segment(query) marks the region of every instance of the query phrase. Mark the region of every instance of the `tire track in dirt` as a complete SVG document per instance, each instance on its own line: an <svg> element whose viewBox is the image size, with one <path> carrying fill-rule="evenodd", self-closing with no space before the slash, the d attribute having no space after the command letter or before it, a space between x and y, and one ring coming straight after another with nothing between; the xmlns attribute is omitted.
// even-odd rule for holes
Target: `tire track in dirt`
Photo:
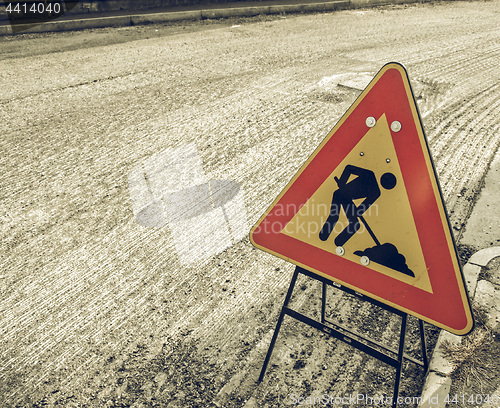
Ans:
<svg viewBox="0 0 500 408"><path fill-rule="evenodd" d="M495 83L495 75L489 75L487 73L498 74L498 67L497 62L500 57L500 47L489 49L482 51L475 51L475 55L464 57L465 49L458 50L446 55L447 59L452 59L455 61L446 65L437 66L433 69L427 70L425 74L431 77L437 76L448 82L459 84L463 82L473 82L480 83L483 88L491 83ZM478 81L478 74L481 74L481 81ZM428 65L429 61L424 61Z"/></svg>
<svg viewBox="0 0 500 408"><path fill-rule="evenodd" d="M443 109L443 113L439 115L440 123L429 131L433 136L430 142L430 146L447 206L450 213L450 220L459 238L475 199L480 190L482 180L494 155L500 144L500 139L498 132L500 122L495 113L500 105L499 85L495 85L471 97L465 102L456 103Z"/></svg>

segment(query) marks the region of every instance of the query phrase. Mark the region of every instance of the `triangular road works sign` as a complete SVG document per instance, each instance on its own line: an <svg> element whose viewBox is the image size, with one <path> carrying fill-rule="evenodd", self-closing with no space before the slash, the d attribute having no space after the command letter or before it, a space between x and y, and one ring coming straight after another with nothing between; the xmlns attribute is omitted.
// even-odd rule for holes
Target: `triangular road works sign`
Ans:
<svg viewBox="0 0 500 408"><path fill-rule="evenodd" d="M391 63L384 66L252 229L249 237L255 246L313 272L449 331L461 335L469 333L474 326L470 305L439 185L406 71L400 64Z"/></svg>

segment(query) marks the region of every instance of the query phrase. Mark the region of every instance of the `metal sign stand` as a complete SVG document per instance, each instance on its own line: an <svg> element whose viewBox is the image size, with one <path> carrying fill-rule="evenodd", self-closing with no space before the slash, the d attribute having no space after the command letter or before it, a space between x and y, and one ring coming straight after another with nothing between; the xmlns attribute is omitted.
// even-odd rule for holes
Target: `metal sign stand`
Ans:
<svg viewBox="0 0 500 408"><path fill-rule="evenodd" d="M342 341L362 351L395 368L396 372L392 406L396 408L403 362L404 358L415 364L422 367L427 371L428 365L426 342L423 321L419 320L420 333L422 350L422 362L404 354L407 319L408 315L404 312L341 285L333 282L328 279L297 266L295 270L282 307L278 320L259 378L259 383L263 380L284 316L287 315ZM330 321L326 320L325 314L326 304L326 293L327 285L330 285L400 316L402 319L399 344L398 350L394 350ZM321 321L315 320L287 307L289 302L299 273L300 273L322 282Z"/></svg>

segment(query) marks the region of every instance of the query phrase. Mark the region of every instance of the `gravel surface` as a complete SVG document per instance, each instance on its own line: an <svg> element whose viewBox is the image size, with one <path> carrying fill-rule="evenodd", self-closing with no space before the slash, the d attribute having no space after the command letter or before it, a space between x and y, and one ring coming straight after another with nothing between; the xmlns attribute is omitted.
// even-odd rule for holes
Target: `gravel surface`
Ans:
<svg viewBox="0 0 500 408"><path fill-rule="evenodd" d="M194 142L207 179L226 179L238 182L244 194L248 226L253 225L358 95L360 91L337 84L364 75L373 76L388 60L404 63L412 81L456 238L460 240L462 230L499 142L500 84L499 1L431 3L309 15L277 16L92 30L79 32L5 37L0 39L0 132L0 238L0 400L2 406L59 406L278 407L291 404L291 396L368 394L391 396L394 369L298 323L285 319L266 377L259 386L256 382L293 269L292 265L253 248L246 237L216 255L192 264L182 263L177 251L182 250L169 228L143 227L136 222L130 200L128 175L132 168L164 150ZM329 315L394 346L399 320L333 291L329 292ZM298 283L291 305L312 315L319 312L319 283L303 278ZM418 397L423 378L422 371L408 364L404 371L401 396ZM410 319L409 353L418 352L416 320ZM197 221L210 226L212 219L208 213ZM436 330L428 326L428 335L435 340Z"/></svg>

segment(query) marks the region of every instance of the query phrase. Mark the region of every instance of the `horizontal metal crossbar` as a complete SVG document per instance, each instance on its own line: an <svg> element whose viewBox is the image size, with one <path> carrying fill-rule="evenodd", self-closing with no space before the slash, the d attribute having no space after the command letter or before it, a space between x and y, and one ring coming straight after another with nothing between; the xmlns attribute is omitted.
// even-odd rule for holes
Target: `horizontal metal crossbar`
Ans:
<svg viewBox="0 0 500 408"><path fill-rule="evenodd" d="M396 368L399 364L397 359L383 352L373 348L370 344L384 350L397 356L398 352L366 337L347 328L329 321L325 321L328 325L315 320L292 309L285 307L284 310L285 314L313 327L354 347ZM404 353L404 358L419 366L424 367L424 363Z"/></svg>
<svg viewBox="0 0 500 408"><path fill-rule="evenodd" d="M285 308L285 313L293 318L311 326L354 347L394 367L399 365L397 359L389 356L361 342L355 338L346 335L339 331L300 313L288 308Z"/></svg>

